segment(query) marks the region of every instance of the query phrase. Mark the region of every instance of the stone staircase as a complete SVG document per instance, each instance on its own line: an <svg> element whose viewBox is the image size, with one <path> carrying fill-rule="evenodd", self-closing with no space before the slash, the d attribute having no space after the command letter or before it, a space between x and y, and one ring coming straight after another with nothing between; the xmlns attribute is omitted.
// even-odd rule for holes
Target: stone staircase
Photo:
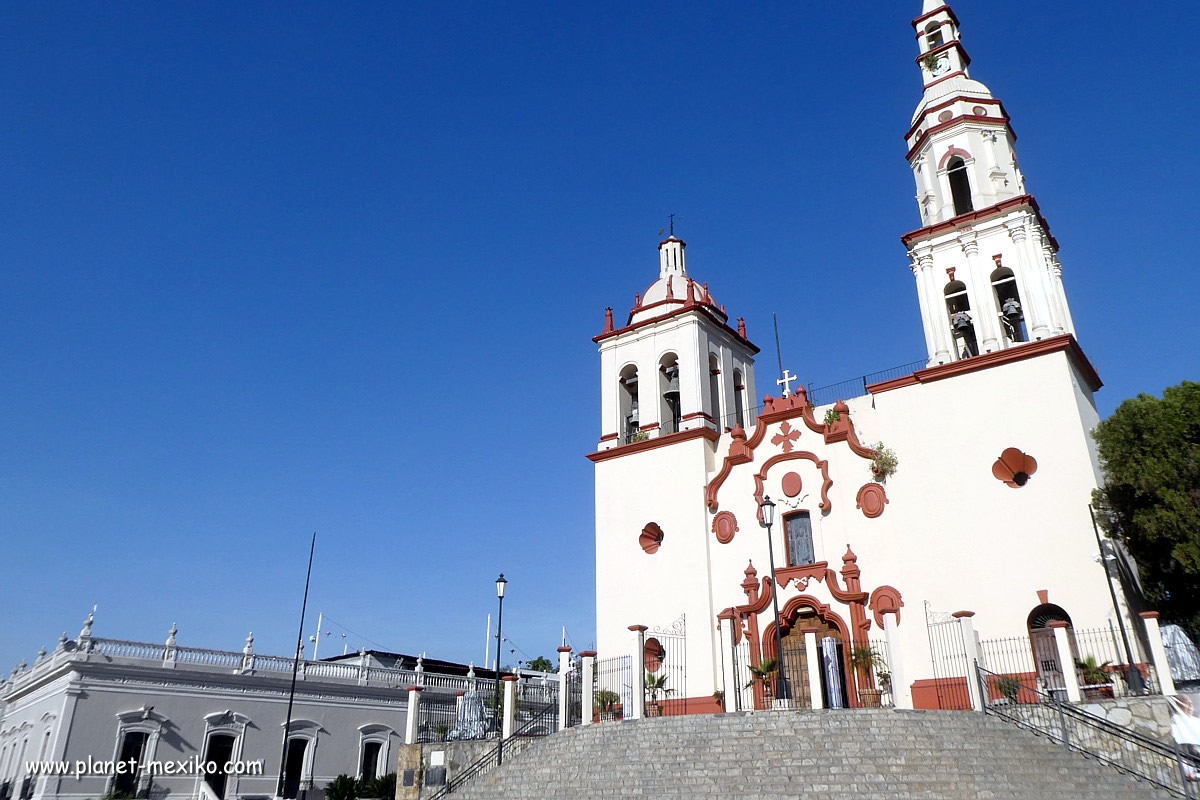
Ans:
<svg viewBox="0 0 1200 800"><path fill-rule="evenodd" d="M998 719L970 712L860 710L804 712L760 712L651 719L573 728L535 742L499 768L454 792L454 800L631 797L743 800L798 798L825 800L1016 798L1023 800L1139 800L1172 795Z"/></svg>

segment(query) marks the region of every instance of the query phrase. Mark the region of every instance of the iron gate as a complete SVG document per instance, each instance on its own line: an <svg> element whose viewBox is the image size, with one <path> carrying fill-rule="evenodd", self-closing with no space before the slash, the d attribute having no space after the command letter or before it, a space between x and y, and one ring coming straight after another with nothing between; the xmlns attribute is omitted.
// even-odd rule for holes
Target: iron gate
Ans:
<svg viewBox="0 0 1200 800"><path fill-rule="evenodd" d="M686 714L688 705L686 657L686 615L682 615L668 626L653 628L645 633L643 668L645 673L646 701L646 716L665 716Z"/></svg>
<svg viewBox="0 0 1200 800"><path fill-rule="evenodd" d="M593 717L595 721L621 720L626 716L625 710L631 708L632 686L632 660L629 655L597 659L593 679Z"/></svg>
<svg viewBox="0 0 1200 800"><path fill-rule="evenodd" d="M925 607L926 622L933 672L933 697L929 698L935 700L937 708L944 710L969 710L971 706L970 694L967 681L969 672L974 666L970 664L965 650L960 620L949 613L932 611L926 600Z"/></svg>

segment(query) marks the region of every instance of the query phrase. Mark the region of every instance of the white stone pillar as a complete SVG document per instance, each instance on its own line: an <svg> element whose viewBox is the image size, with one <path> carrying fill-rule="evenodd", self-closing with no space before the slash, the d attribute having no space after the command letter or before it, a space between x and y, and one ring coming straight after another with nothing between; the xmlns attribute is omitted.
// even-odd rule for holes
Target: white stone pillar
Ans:
<svg viewBox="0 0 1200 800"><path fill-rule="evenodd" d="M644 717L645 694L645 632L648 628L643 625L633 625L628 628L633 633L632 644L631 677L631 700L632 708L623 710L626 719L640 719Z"/></svg>
<svg viewBox="0 0 1200 800"><path fill-rule="evenodd" d="M515 723L517 677L513 675L507 675L502 678L503 684L503 704L502 738L507 739L513 735Z"/></svg>
<svg viewBox="0 0 1200 800"><path fill-rule="evenodd" d="M1024 220L1015 220L1004 224L1016 249L1019 268L1019 280L1027 296L1023 297L1025 305L1028 331L1033 341L1051 336L1051 324L1049 308L1043 282L1038 274L1039 265L1029 244Z"/></svg>
<svg viewBox="0 0 1200 800"><path fill-rule="evenodd" d="M980 354L991 352L999 349L997 309L988 271L980 262L978 243L974 232L959 235L958 240L966 261L967 286L968 298L971 304Z"/></svg>
<svg viewBox="0 0 1200 800"><path fill-rule="evenodd" d="M570 655L573 648L564 645L558 648L559 659L558 674L559 689L558 702L558 730L564 730L568 727L569 707L569 700L568 679L571 668Z"/></svg>
<svg viewBox="0 0 1200 800"><path fill-rule="evenodd" d="M738 707L740 688L738 684L738 679L734 654L737 627L736 612L732 617L721 621L725 632L723 645L726 651L722 658L723 673L724 709L725 713L733 713Z"/></svg>
<svg viewBox="0 0 1200 800"><path fill-rule="evenodd" d="M581 725L587 725L593 724L595 660L597 653L593 651L582 651L580 655L581 659L581 676L582 680Z"/></svg>
<svg viewBox="0 0 1200 800"><path fill-rule="evenodd" d="M1162 694L1166 696L1176 695L1176 691L1158 621L1160 613L1153 611L1140 613L1146 630L1153 662Z"/></svg>
<svg viewBox="0 0 1200 800"><path fill-rule="evenodd" d="M951 355L953 344L953 338L949 328L944 292L937 284L933 271L932 249L926 248L924 252L918 255L922 282L922 289L927 296L929 320L932 328L934 348L932 352L933 361L937 363L948 363L952 360Z"/></svg>
<svg viewBox="0 0 1200 800"><path fill-rule="evenodd" d="M972 708L979 711L983 711L983 700L981 696L976 666L979 660L979 656L973 623L974 611L960 611L952 613L953 617L959 620L967 671L966 677L968 692Z"/></svg>
<svg viewBox="0 0 1200 800"><path fill-rule="evenodd" d="M1068 622L1061 620L1057 620L1049 623L1054 632L1060 666L1062 670L1068 701L1077 703L1081 701L1081 694L1074 659L1072 654L1068 632Z"/></svg>
<svg viewBox="0 0 1200 800"><path fill-rule="evenodd" d="M882 615L888 650L888 663L891 679L893 704L896 709L913 709L911 690L904 673L903 661L900 655L900 643L897 628L897 615L893 613L886 613Z"/></svg>
<svg viewBox="0 0 1200 800"><path fill-rule="evenodd" d="M423 691L423 687L414 685L407 686L408 698L408 703L405 733L405 744L415 744L417 736L420 699L420 692Z"/></svg>
<svg viewBox="0 0 1200 800"><path fill-rule="evenodd" d="M816 637L817 627L802 628L807 666L807 680L809 685L810 699L810 705L813 710L818 710L824 708L824 700L821 687L821 667Z"/></svg>
<svg viewBox="0 0 1200 800"><path fill-rule="evenodd" d="M927 346L927 352L931 359L936 350L936 346L931 321L931 313L929 309L929 301L926 294L918 258L913 252L909 250L910 267L916 286L924 336Z"/></svg>

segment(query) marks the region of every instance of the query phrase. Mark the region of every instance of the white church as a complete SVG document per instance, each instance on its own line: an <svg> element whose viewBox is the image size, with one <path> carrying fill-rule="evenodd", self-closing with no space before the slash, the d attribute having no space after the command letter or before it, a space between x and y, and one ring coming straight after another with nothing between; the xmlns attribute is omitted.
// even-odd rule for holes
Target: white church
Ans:
<svg viewBox="0 0 1200 800"><path fill-rule="evenodd" d="M939 650L937 626L949 620L980 637L1019 637L1028 643L1030 670L1051 687L1071 670L1054 648L1056 628L1127 630L1135 664L1150 661L1137 601L1110 585L1089 511L1090 493L1102 479L1091 432L1099 420L1092 395L1102 386L1077 337L1063 283L1058 244L1018 165L1009 115L1000 100L970 75L958 19L948 6L928 0L914 23L923 91L906 138L921 227L904 234L928 356L924 369L867 386L865 394L815 408L790 373L756 376L756 344L687 266L685 242L672 235L659 244L658 274L622 320L609 309L600 335L602 418L595 463L598 651L603 659L644 644L646 670L685 661L674 697L696 711L761 703L777 687L768 681L745 691L746 668L777 657L781 641L791 698L800 706L867 704L861 693L883 688L897 707L946 707L938 686L965 681L967 660ZM849 659L853 649L878 643L888 664L859 675ZM675 653L663 642L672 635L686 642ZM829 652L837 674L830 675L820 653ZM886 670L888 687L873 685Z"/></svg>

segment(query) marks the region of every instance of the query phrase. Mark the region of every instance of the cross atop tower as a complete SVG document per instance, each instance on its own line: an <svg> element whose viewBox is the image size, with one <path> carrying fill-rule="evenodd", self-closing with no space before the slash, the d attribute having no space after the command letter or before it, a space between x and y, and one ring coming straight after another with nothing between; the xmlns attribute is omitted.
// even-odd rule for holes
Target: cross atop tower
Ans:
<svg viewBox="0 0 1200 800"><path fill-rule="evenodd" d="M790 370L784 370L782 379L776 381L777 385L782 386L782 397L789 397L791 393L790 390L790 384L798 379L798 376L790 376Z"/></svg>

